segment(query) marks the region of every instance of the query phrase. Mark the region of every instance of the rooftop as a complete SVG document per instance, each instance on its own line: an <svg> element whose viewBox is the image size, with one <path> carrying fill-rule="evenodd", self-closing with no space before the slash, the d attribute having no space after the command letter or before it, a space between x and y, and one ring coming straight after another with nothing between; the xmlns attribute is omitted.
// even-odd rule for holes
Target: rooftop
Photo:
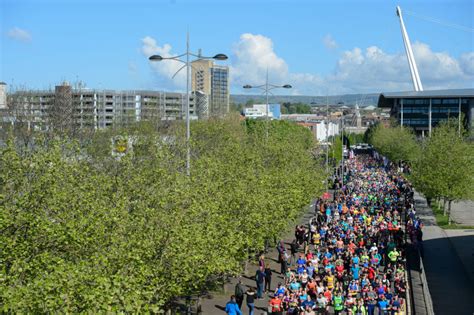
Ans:
<svg viewBox="0 0 474 315"><path fill-rule="evenodd" d="M420 97L462 97L466 96L470 97L474 97L474 88L470 89L452 89L436 90L416 91L394 92L385 93L381 93L381 96L384 96L386 98L397 98Z"/></svg>
<svg viewBox="0 0 474 315"><path fill-rule="evenodd" d="M451 89L437 90L415 91L395 92L381 93L379 97L378 103L378 107L392 107L392 102L387 102L387 99L406 98L450 98L467 97L474 98L474 88L470 88L468 89Z"/></svg>

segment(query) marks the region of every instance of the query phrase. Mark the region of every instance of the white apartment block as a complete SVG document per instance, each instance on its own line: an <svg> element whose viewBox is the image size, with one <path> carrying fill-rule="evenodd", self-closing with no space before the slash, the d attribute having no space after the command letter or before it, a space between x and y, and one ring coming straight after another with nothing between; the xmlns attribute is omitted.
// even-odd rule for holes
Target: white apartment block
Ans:
<svg viewBox="0 0 474 315"><path fill-rule="evenodd" d="M76 124L80 127L99 129L115 125L125 125L144 120L175 120L186 119L186 94L171 92L149 91L140 90L134 91L100 90L80 88L73 88L67 84L59 85L54 91L18 91L7 95L6 105L0 111L1 121L13 124L17 122L27 124L29 129L44 130L48 128L48 121L53 111L60 111L66 108L70 108L69 112L60 113L62 117L70 123ZM195 105L195 98L201 104L199 95L190 94L190 119L198 119L198 109ZM58 107L58 100L61 100Z"/></svg>

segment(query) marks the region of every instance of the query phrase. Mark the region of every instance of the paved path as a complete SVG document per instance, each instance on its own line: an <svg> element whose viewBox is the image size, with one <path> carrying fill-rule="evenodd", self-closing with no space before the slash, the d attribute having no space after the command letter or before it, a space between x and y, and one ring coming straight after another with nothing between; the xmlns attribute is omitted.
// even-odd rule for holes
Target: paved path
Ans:
<svg viewBox="0 0 474 315"><path fill-rule="evenodd" d="M417 213L425 224L424 231L424 255L423 260L429 288L433 302L434 310L435 314L453 314L460 315L467 314L472 315L474 312L474 286L469 273L457 253L456 248L453 244L460 243L456 240L451 240L443 229L437 226L431 210L426 204L426 200L418 194L415 194L415 200ZM472 245L474 241L474 235L466 235L463 242L468 242ZM461 247L457 246L459 250L463 250Z"/></svg>
<svg viewBox="0 0 474 315"><path fill-rule="evenodd" d="M459 201L461 202L453 203L452 205L451 214L454 221L459 224L465 225L474 226L474 201Z"/></svg>
<svg viewBox="0 0 474 315"><path fill-rule="evenodd" d="M232 278L224 285L224 293L216 293L202 299L201 303L202 309L202 314L208 315L219 314L225 314L224 310L226 303L230 300L230 295L234 294L234 289L237 282L237 278ZM277 258L278 254L275 247L273 248L265 255L267 266L269 262L272 272L272 279L271 288L273 291L279 282L283 282L283 276L279 273L280 269L280 264L277 263ZM249 264L248 270L247 274L242 276L242 283L248 288L252 287L256 290L256 285L254 277L258 265L253 264ZM256 300L254 314L256 315L267 314L267 306L269 301L268 294L265 294L265 298L262 300ZM314 203L307 207L306 213L302 217L299 224L307 224L312 216L314 215ZM283 239L286 244L287 251L290 252L290 248L289 245L294 238L294 225L286 234ZM244 300L242 307L243 314L248 314L248 309Z"/></svg>
<svg viewBox="0 0 474 315"><path fill-rule="evenodd" d="M448 236L455 250L457 255L460 259L465 269L469 276L471 283L474 283L474 229L469 230L445 230L445 232Z"/></svg>

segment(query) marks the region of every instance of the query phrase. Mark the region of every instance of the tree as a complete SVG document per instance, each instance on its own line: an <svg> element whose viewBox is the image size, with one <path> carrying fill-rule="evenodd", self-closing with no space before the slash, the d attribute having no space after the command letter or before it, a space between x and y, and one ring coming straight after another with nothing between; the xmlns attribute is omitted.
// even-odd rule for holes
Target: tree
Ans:
<svg viewBox="0 0 474 315"><path fill-rule="evenodd" d="M297 102L299 103L284 102L283 104L282 102L281 110L283 114L307 114L311 113L311 106L303 103Z"/></svg>
<svg viewBox="0 0 474 315"><path fill-rule="evenodd" d="M409 129L396 126L392 127L386 127L380 124L376 124L367 134L369 142L372 144L377 151L388 158L393 161L404 161L411 162L416 160L420 153L420 148L416 140L414 133Z"/></svg>
<svg viewBox="0 0 474 315"><path fill-rule="evenodd" d="M0 152L0 268L0 302L2 312L44 313L49 312L91 313L122 312L154 313L168 309L173 298L185 295L198 294L223 277L241 272L244 261L260 251L298 217L312 198L321 192L324 173L312 153L316 144L310 132L305 128L286 121L241 121L236 114L226 118L192 122L191 129L191 176L185 175L186 141L184 124L176 124L157 129L156 125L138 124L128 128L109 129L99 133L88 143L79 144L67 138L37 144L26 154L20 154L11 140ZM112 156L111 137L134 138L133 150L128 150L118 158Z"/></svg>
<svg viewBox="0 0 474 315"><path fill-rule="evenodd" d="M415 185L426 195L433 198L442 198L446 200L448 204L449 223L451 220L451 204L453 201L470 198L474 184L474 146L463 138L459 136L457 121L452 119L442 123L433 130L432 137L428 138L424 144L420 158L414 163L413 172L413 180Z"/></svg>

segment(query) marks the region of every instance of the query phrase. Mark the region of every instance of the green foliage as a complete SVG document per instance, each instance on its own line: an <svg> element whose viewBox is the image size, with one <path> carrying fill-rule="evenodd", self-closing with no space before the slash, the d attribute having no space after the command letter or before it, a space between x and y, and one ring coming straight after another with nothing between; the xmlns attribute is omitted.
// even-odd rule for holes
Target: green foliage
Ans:
<svg viewBox="0 0 474 315"><path fill-rule="evenodd" d="M235 112L239 113L243 112L245 108L245 104L239 103L233 103L233 101L230 105L230 110L231 112Z"/></svg>
<svg viewBox="0 0 474 315"><path fill-rule="evenodd" d="M422 153L413 166L413 174L412 176L414 184L426 195L433 198L444 198L449 201L472 198L472 187L474 187L474 146L463 138L459 136L456 121L449 121L441 124L433 130L432 137L426 139L422 147Z"/></svg>
<svg viewBox="0 0 474 315"><path fill-rule="evenodd" d="M454 118L441 123L433 130L431 137L423 139L418 143L415 139L413 134L404 128L396 127L385 127L381 125L375 125L368 130L365 136L379 152L393 161L401 160L410 162L412 169L410 178L416 188L428 198L435 199L444 199L450 205L452 201L467 199L473 199L474 175L474 145L467 140L465 130L459 130L458 120ZM450 218L443 213L444 219L438 218L440 226L444 225L445 221L450 224Z"/></svg>
<svg viewBox="0 0 474 315"><path fill-rule="evenodd" d="M299 103L292 103L286 102L282 104L281 109L282 114L296 114L294 113L301 114L310 114L311 112L311 107L310 105L298 102Z"/></svg>
<svg viewBox="0 0 474 315"><path fill-rule="evenodd" d="M364 143L364 134L348 133L350 134L346 134L346 135L349 140L351 146L354 145L356 145L358 143Z"/></svg>
<svg viewBox="0 0 474 315"><path fill-rule="evenodd" d="M334 139L334 140L329 152L329 158L331 158L337 165L342 159L342 140L340 136L336 136Z"/></svg>
<svg viewBox="0 0 474 315"><path fill-rule="evenodd" d="M249 255L263 249L265 242L278 236L289 223L300 215L303 207L322 189L323 172L312 154L315 144L310 132L305 128L283 121L239 121L238 116L222 120L198 121L192 123L191 156L191 177L186 176L185 168L186 144L182 125L159 129L141 124L131 128L100 131L82 147L63 141L38 144L33 151L19 152L12 140L0 153L0 312L47 313L51 312L72 313L86 312L91 313L153 313L165 309L173 297L198 293L222 276L241 272L242 263ZM111 156L111 137L118 135L134 138L133 150L119 159Z"/></svg>
<svg viewBox="0 0 474 315"><path fill-rule="evenodd" d="M333 140L333 142L329 152L329 157L338 164L342 159L342 142L341 135L338 135L329 140ZM355 145L358 143L363 143L364 141L364 134L362 134L348 133L344 132L344 136L349 140L349 144L345 143L347 148L348 145L353 146L351 145Z"/></svg>
<svg viewBox="0 0 474 315"><path fill-rule="evenodd" d="M366 137L370 144L372 144L377 151L388 158L393 161L409 161L407 162L415 161L418 157L420 153L420 148L417 142L414 134L410 129L404 128L400 128L399 126L391 127L386 127L380 124L377 124L366 133Z"/></svg>

